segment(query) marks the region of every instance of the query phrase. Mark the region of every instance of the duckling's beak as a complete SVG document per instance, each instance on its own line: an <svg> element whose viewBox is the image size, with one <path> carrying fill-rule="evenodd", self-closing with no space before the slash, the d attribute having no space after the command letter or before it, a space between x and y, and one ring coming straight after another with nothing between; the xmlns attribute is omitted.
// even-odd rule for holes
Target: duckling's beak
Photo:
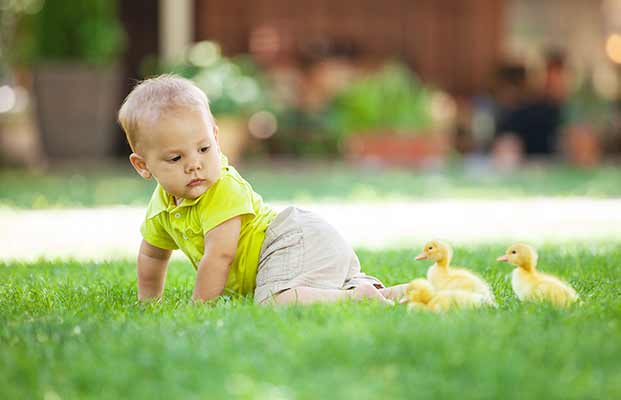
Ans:
<svg viewBox="0 0 621 400"><path fill-rule="evenodd" d="M415 257L415 260L425 260L427 259L427 255L424 253L423 253L419 254L419 255Z"/></svg>
<svg viewBox="0 0 621 400"><path fill-rule="evenodd" d="M508 262L509 260L508 261L508 256L506 255L504 255L499 257L495 260L497 261L502 262Z"/></svg>

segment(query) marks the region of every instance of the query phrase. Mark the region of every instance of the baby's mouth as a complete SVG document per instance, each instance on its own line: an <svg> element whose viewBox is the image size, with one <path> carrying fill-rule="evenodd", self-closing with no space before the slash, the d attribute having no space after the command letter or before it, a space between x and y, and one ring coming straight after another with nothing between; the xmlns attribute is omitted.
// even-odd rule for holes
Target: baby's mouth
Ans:
<svg viewBox="0 0 621 400"><path fill-rule="evenodd" d="M190 181L187 185L187 186L191 187L196 186L201 184L206 181L203 179L198 178Z"/></svg>

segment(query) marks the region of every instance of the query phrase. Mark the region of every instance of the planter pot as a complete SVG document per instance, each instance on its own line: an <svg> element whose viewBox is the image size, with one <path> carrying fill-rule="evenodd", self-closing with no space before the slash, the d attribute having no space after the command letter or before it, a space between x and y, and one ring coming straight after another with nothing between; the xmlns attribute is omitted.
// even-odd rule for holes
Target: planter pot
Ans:
<svg viewBox="0 0 621 400"><path fill-rule="evenodd" d="M34 170L39 169L44 169L47 165L40 146L39 137L31 110L27 109L22 111L9 113L0 114L0 165L6 165L26 167Z"/></svg>
<svg viewBox="0 0 621 400"><path fill-rule="evenodd" d="M593 127L587 124L582 124L569 127L566 132L564 146L566 155L569 161L574 165L581 167L592 167L597 165L601 162L602 148L601 142L597 133Z"/></svg>
<svg viewBox="0 0 621 400"><path fill-rule="evenodd" d="M348 160L394 165L424 166L435 165L444 161L450 149L450 142L447 134L441 133L431 133L415 135L402 135L390 133L384 134L369 134L351 135L345 141L345 155Z"/></svg>
<svg viewBox="0 0 621 400"><path fill-rule="evenodd" d="M121 78L118 66L94 66L82 64L60 63L39 66L34 73L34 85L36 100L36 111L44 151L50 159L101 158L111 156L116 140L114 136L117 132L115 126L116 115L119 104Z"/></svg>
<svg viewBox="0 0 621 400"><path fill-rule="evenodd" d="M247 122L246 118L235 116L218 116L216 119L219 130L218 139L222 152L226 155L231 164L236 164L240 159L249 142L249 135L247 129Z"/></svg>

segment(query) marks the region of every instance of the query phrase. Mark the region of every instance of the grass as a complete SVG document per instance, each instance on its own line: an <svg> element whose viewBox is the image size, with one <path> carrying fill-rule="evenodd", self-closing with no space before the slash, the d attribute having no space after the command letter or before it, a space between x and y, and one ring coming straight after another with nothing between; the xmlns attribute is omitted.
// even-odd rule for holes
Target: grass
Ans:
<svg viewBox="0 0 621 400"><path fill-rule="evenodd" d="M511 292L508 267L492 261L504 250L504 245L493 244L470 248L456 247L456 262L474 267L492 284L499 303L498 310L457 311L444 315L408 312L404 307L385 308L371 303L346 303L305 307L261 308L241 298L203 307L189 302L195 272L183 262L175 262L170 268L164 300L158 304L136 304L135 270L131 260L95 264L63 260L0 264L0 398L237 398L241 399L394 398L612 399L621 396L621 242L560 245L550 244L540 249L540 265L570 281L582 297L583 305L560 311L545 305L519 304ZM390 285L422 275L428 264L412 262L413 251L359 251L365 269Z"/></svg>
<svg viewBox="0 0 621 400"><path fill-rule="evenodd" d="M63 259L0 263L0 399L41 398L231 398L235 399L398 398L608 399L621 397L621 243L616 239L608 242L549 244L540 249L542 269L565 277L578 291L584 303L568 310L558 310L544 304L520 304L512 294L507 266L493 261L504 249L506 242L456 248L456 263L474 267L493 285L500 308L452 312L443 316L409 312L403 307L386 308L372 303L343 303L305 307L261 308L242 298L207 306L189 303L195 274L186 262L172 261L163 302L154 304L137 304L134 261L118 260L100 263ZM440 172L420 172L401 169L381 170L348 167L341 164L283 164L276 166L246 164L238 169L268 201L374 201L452 198L499 198L541 196L621 197L621 169L605 167L587 171L562 167L526 168L509 175L455 168ZM43 176L16 170L0 170L0 207L24 208L83 207L123 204L145 207L154 183L141 180L124 163L102 168L56 169ZM389 284L401 283L424 274L427 264L413 262L414 250L358 251L365 270Z"/></svg>
<svg viewBox="0 0 621 400"><path fill-rule="evenodd" d="M575 196L608 197L621 196L621 186L614 183L621 181L621 168L605 167L590 170L581 170L560 166L537 167L525 168L511 174L497 174L485 169L465 169L460 165L441 172L425 172L403 169L380 170L367 168L357 168L338 163L330 164L287 164L249 164L240 166L239 171L267 201L347 201L351 202L362 201L379 202L389 200L403 200L449 198L499 198L541 196ZM135 174L125 162L101 167L56 169L45 175L39 175L18 170L0 170L0 206L21 208L86 207L122 204L144 206L152 193L154 182L143 180Z"/></svg>

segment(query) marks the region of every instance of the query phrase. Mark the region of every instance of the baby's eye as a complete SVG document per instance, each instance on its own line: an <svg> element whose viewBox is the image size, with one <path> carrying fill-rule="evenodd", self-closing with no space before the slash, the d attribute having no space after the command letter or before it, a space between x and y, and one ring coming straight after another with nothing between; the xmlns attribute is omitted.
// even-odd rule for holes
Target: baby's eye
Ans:
<svg viewBox="0 0 621 400"><path fill-rule="evenodd" d="M176 162L180 160L181 158L181 156L176 156L172 158L167 161L173 162Z"/></svg>
<svg viewBox="0 0 621 400"><path fill-rule="evenodd" d="M201 147L200 150L201 153L203 153L207 152L210 148L210 146L204 146L206 147Z"/></svg>

